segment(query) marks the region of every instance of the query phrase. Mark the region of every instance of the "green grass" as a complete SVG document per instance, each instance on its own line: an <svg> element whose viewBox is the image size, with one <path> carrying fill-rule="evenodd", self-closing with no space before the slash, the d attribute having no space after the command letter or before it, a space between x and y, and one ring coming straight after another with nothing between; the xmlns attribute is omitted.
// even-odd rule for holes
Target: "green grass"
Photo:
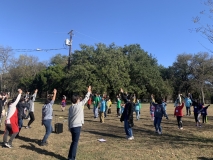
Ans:
<svg viewBox="0 0 213 160"><path fill-rule="evenodd" d="M78 147L77 158L79 160L153 160L157 159L176 160L174 159L187 160L193 159L208 160L213 159L213 108L210 106L208 110L208 123L201 126L201 128L196 127L193 116L183 116L183 130L178 129L176 120L173 116L174 109L173 104L168 104L167 111L169 115L169 120L163 119L162 121L163 135L156 135L149 113L149 104L142 104L141 117L140 121L134 121L135 125L133 128L133 132L135 139L131 141L126 140L123 125L117 116L116 118L116 109L114 105L112 108L112 113L105 119L105 123L101 124L98 119L93 119L93 110L88 110L85 106L85 124L83 125L80 139ZM13 140L13 149L4 148L0 148L0 159L13 160L33 160L37 159L46 160L52 160L56 159L63 160L67 159L69 148L71 141L71 136L67 126L67 121L63 122L67 118L68 110L68 106L65 112L61 112L60 105L56 104L54 106L54 114L59 115L59 117L63 117L58 120L64 124L64 132L61 134L56 134L52 133L48 139L49 145L41 148L37 143L43 138L45 131L44 126L41 126L41 112L42 104L39 102L35 102L35 117L36 119L32 125L32 129L22 129L20 134L21 138ZM100 142L96 140L102 138L106 140L106 142ZM0 131L3 137L4 126L2 126ZM28 120L24 120L24 126L27 124ZM54 118L52 124L54 127L55 120Z"/></svg>

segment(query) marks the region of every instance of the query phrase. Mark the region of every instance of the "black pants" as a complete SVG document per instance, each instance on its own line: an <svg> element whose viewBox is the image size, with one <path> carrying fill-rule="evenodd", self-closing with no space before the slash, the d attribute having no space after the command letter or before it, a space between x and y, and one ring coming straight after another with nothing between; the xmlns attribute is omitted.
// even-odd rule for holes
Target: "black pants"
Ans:
<svg viewBox="0 0 213 160"><path fill-rule="evenodd" d="M181 128L183 127L182 120L182 116L177 116L178 127Z"/></svg>
<svg viewBox="0 0 213 160"><path fill-rule="evenodd" d="M87 104L88 109L90 110L90 104Z"/></svg>
<svg viewBox="0 0 213 160"><path fill-rule="evenodd" d="M34 114L33 112L29 112L30 121L28 122L28 126L30 126L35 119Z"/></svg>
<svg viewBox="0 0 213 160"><path fill-rule="evenodd" d="M194 118L196 123L199 122L198 117L198 113L194 113Z"/></svg>
<svg viewBox="0 0 213 160"><path fill-rule="evenodd" d="M207 115L202 115L203 124L204 123L208 122L206 121L207 117Z"/></svg>
<svg viewBox="0 0 213 160"><path fill-rule="evenodd" d="M0 106L0 119L2 114L2 108L4 107Z"/></svg>
<svg viewBox="0 0 213 160"><path fill-rule="evenodd" d="M120 116L120 110L122 109L118 108L117 109L117 116Z"/></svg>
<svg viewBox="0 0 213 160"><path fill-rule="evenodd" d="M191 107L186 107L186 115L191 115Z"/></svg>
<svg viewBox="0 0 213 160"><path fill-rule="evenodd" d="M6 143L7 143L7 138L10 133L11 131L12 133L12 129L11 124L6 124L5 129L6 127L5 132L3 138L3 142ZM15 138L18 133L18 132L14 133L13 133L10 138L8 142L11 146L12 144L12 142L14 138Z"/></svg>

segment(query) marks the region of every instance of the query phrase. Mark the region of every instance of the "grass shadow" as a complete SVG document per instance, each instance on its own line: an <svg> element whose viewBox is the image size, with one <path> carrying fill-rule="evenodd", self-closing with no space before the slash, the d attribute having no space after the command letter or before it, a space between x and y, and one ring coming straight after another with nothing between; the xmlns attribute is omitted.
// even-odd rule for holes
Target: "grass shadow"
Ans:
<svg viewBox="0 0 213 160"><path fill-rule="evenodd" d="M197 157L198 160L213 160L213 158L200 157Z"/></svg>
<svg viewBox="0 0 213 160"><path fill-rule="evenodd" d="M93 134L102 136L106 137L119 138L125 138L123 136L119 136L114 134L107 133L95 131L83 131L86 132Z"/></svg>
<svg viewBox="0 0 213 160"><path fill-rule="evenodd" d="M22 145L19 147L26 149L36 152L39 154L47 155L53 157L57 159L64 160L68 159L58 154L56 154L53 152L47 151L47 150L35 147L35 145L34 145L30 143L29 142L30 146L26 145Z"/></svg>
<svg viewBox="0 0 213 160"><path fill-rule="evenodd" d="M19 136L17 139L27 142L30 142L38 144L38 142L41 140L37 139L32 139L27 137Z"/></svg>

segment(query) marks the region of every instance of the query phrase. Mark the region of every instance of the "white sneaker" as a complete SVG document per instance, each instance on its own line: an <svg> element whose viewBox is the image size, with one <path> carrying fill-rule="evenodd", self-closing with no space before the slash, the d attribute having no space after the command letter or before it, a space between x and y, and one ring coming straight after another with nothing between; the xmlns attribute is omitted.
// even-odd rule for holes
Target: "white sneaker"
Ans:
<svg viewBox="0 0 213 160"><path fill-rule="evenodd" d="M159 131L158 130L158 134L161 135L163 133Z"/></svg>
<svg viewBox="0 0 213 160"><path fill-rule="evenodd" d="M179 128L182 130L183 128L184 127Z"/></svg>
<svg viewBox="0 0 213 160"><path fill-rule="evenodd" d="M132 137L129 137L128 140L133 140L134 139L133 135Z"/></svg>
<svg viewBox="0 0 213 160"><path fill-rule="evenodd" d="M9 148L13 148L12 147L9 143L5 143L5 146Z"/></svg>
<svg viewBox="0 0 213 160"><path fill-rule="evenodd" d="M27 129L32 128L30 126L26 126L25 129Z"/></svg>

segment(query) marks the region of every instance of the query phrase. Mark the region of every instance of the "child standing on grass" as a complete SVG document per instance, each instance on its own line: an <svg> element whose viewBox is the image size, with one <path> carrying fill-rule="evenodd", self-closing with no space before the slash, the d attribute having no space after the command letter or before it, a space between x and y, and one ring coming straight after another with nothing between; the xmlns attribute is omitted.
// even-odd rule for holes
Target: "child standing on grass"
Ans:
<svg viewBox="0 0 213 160"><path fill-rule="evenodd" d="M63 95L61 103L61 110L64 111L66 106L66 97L67 96Z"/></svg>
<svg viewBox="0 0 213 160"><path fill-rule="evenodd" d="M108 114L111 114L111 107L112 103L110 99L109 98L107 102Z"/></svg>
<svg viewBox="0 0 213 160"><path fill-rule="evenodd" d="M202 109L197 112L200 113L201 113L202 117L202 121L203 123L207 123L207 110L210 105L211 104L207 105L207 106L202 108Z"/></svg>
<svg viewBox="0 0 213 160"><path fill-rule="evenodd" d="M105 98L103 95L100 105L100 114L99 112L100 122L103 123L104 123L104 116L105 118L104 114L106 109L106 103Z"/></svg>
<svg viewBox="0 0 213 160"><path fill-rule="evenodd" d="M174 114L174 118L176 115L178 126L178 128L182 130L183 128L182 118L183 116L183 111L184 103L180 104L180 103L175 107Z"/></svg>
<svg viewBox="0 0 213 160"><path fill-rule="evenodd" d="M132 130L133 125L134 127L133 118L134 105L133 101L134 99L133 95L129 95L127 96L123 94L123 90L121 87L121 95L123 100L125 104L124 112L123 113L120 119L121 122L125 121L124 122L124 127L126 135L126 138L129 140L133 140L134 138Z"/></svg>
<svg viewBox="0 0 213 160"><path fill-rule="evenodd" d="M155 103L154 95L152 94L151 93L150 106L150 110L151 120L154 121L154 114L155 108L152 103Z"/></svg>
<svg viewBox="0 0 213 160"><path fill-rule="evenodd" d="M166 113L162 104L162 100L160 99L159 99L155 102L157 102L157 104L153 102L152 105L155 107L154 118L155 116L154 120L154 124L156 132L157 133L161 135L162 134L162 130L161 125L162 117L165 116L168 121L168 115Z"/></svg>
<svg viewBox="0 0 213 160"><path fill-rule="evenodd" d="M140 103L138 99L137 102L135 104L135 108L136 116L136 120L139 120L140 118Z"/></svg>
<svg viewBox="0 0 213 160"><path fill-rule="evenodd" d="M192 102L190 98L190 97L189 93L188 95L185 99L184 97L186 109L186 116L190 116L191 114L191 108Z"/></svg>
<svg viewBox="0 0 213 160"><path fill-rule="evenodd" d="M87 107L90 111L90 105L91 107L92 100L91 95L87 103Z"/></svg>
<svg viewBox="0 0 213 160"><path fill-rule="evenodd" d="M99 98L96 93L93 97L93 111L95 120L97 117L98 119L98 110L99 102Z"/></svg>
<svg viewBox="0 0 213 160"><path fill-rule="evenodd" d="M194 117L197 128L198 126L201 127L200 121L199 120L199 116L198 118L199 114L199 109L200 111L199 106L199 102L198 104L197 100L193 100L192 98L192 104L194 111Z"/></svg>
<svg viewBox="0 0 213 160"><path fill-rule="evenodd" d="M166 110L167 108L167 104L165 99L162 99L162 104L164 108L166 114L167 114Z"/></svg>
<svg viewBox="0 0 213 160"><path fill-rule="evenodd" d="M118 96L117 101L117 117L120 117L121 111L121 100Z"/></svg>

